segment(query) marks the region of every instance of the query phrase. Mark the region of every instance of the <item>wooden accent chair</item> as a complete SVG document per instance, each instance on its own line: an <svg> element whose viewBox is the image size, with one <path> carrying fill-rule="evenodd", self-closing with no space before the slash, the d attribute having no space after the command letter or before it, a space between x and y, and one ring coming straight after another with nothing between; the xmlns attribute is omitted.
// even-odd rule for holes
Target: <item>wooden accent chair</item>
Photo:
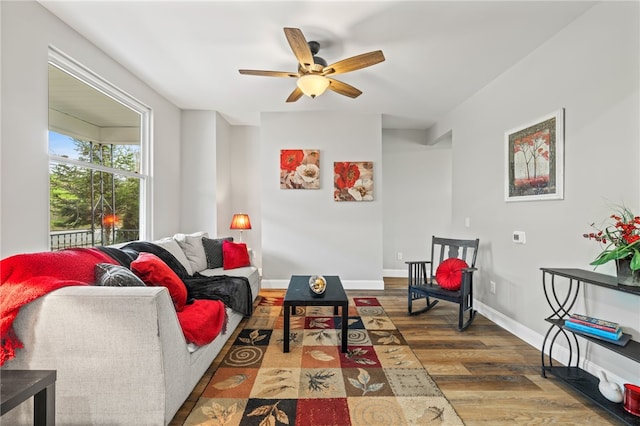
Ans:
<svg viewBox="0 0 640 426"><path fill-rule="evenodd" d="M473 274L477 269L475 265L479 243L479 239L471 240L442 238L433 236L431 247L431 261L411 261L405 262L408 266L408 312L410 316L429 310L437 304L438 300L431 301L431 298L444 300L459 304L458 330L463 331L470 325L475 317L476 312L473 308ZM448 290L437 284L436 279L436 273L440 264L450 258L457 258L465 261L468 267L461 270L462 274L459 290ZM426 298L426 307L413 312L413 300Z"/></svg>

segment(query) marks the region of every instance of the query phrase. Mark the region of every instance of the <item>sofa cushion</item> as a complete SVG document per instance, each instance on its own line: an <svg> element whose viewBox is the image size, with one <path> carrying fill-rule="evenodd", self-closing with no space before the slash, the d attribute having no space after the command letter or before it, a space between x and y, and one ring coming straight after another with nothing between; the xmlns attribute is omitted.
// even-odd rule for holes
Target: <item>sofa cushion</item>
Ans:
<svg viewBox="0 0 640 426"><path fill-rule="evenodd" d="M132 272L124 266L105 263L98 263L95 267L96 280L95 284L101 286L116 286L120 287L139 286L145 286L145 283Z"/></svg>
<svg viewBox="0 0 640 426"><path fill-rule="evenodd" d="M233 237L230 237L213 239L206 237L202 237L202 242L204 247L207 263L207 269L213 269L223 267L223 255L222 246L224 240L228 241L233 242Z"/></svg>
<svg viewBox="0 0 640 426"><path fill-rule="evenodd" d="M183 265L187 272L190 276L194 274L194 272L191 268L191 265L188 260L184 252L178 243L175 239L171 237L166 237L153 243L163 248L168 251Z"/></svg>
<svg viewBox="0 0 640 426"><path fill-rule="evenodd" d="M192 275L207 268L207 260L202 241L202 237L208 237L208 234L204 232L198 232L191 234L175 234L174 238L178 243L180 247L183 251L190 265L192 271Z"/></svg>
<svg viewBox="0 0 640 426"><path fill-rule="evenodd" d="M187 296L187 290L184 284L171 268L158 257L153 254L145 252L141 252L136 259L131 264L132 271L137 275L149 286L163 286L167 288L173 301L176 311L181 311L186 304Z"/></svg>
<svg viewBox="0 0 640 426"><path fill-rule="evenodd" d="M225 306L223 302L219 300L196 299L193 303L185 306L183 310L177 313L178 318L184 335L188 343L193 343L200 346L210 343L222 330L225 325Z"/></svg>
<svg viewBox="0 0 640 426"><path fill-rule="evenodd" d="M231 269L249 266L250 264L250 259L247 248L246 243L236 243L228 241L223 241L222 249L223 253L223 269Z"/></svg>

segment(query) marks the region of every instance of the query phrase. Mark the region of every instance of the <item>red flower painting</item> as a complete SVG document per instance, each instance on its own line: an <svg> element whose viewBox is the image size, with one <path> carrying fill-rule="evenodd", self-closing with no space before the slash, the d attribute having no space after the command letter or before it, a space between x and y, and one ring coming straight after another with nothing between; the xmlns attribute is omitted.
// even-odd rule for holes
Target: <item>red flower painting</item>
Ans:
<svg viewBox="0 0 640 426"><path fill-rule="evenodd" d="M294 150L288 149L286 150L281 150L280 159L280 185L281 189L318 189L320 185L319 177L320 155L319 150Z"/></svg>
<svg viewBox="0 0 640 426"><path fill-rule="evenodd" d="M369 201L373 200L373 162L334 162L334 201Z"/></svg>

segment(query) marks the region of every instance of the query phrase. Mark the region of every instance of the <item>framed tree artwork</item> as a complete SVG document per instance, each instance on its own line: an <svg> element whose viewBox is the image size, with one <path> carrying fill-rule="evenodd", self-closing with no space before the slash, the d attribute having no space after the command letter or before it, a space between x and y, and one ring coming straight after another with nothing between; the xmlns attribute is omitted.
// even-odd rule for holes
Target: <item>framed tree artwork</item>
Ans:
<svg viewBox="0 0 640 426"><path fill-rule="evenodd" d="M505 202L519 201L563 199L563 163L564 133L564 110L561 109L526 124L505 132L505 161L506 165L505 178Z"/></svg>

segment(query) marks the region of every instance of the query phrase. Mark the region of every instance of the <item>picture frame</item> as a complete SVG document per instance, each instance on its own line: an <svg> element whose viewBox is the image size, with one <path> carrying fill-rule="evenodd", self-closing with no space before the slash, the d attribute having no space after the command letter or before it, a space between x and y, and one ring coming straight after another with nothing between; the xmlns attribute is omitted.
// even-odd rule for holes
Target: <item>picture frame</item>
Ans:
<svg viewBox="0 0 640 426"><path fill-rule="evenodd" d="M320 151L317 149L298 149L281 149L280 154L280 172L279 176L281 189L320 189Z"/></svg>
<svg viewBox="0 0 640 426"><path fill-rule="evenodd" d="M563 172L564 158L564 108L558 110L505 132L505 202L543 200L556 200L564 198L563 186L564 176Z"/></svg>
<svg viewBox="0 0 640 426"><path fill-rule="evenodd" d="M334 162L334 194L333 192L334 201L340 202L349 201L359 202L364 201L374 201L373 187L374 183L373 172L373 161L359 161L357 162Z"/></svg>

